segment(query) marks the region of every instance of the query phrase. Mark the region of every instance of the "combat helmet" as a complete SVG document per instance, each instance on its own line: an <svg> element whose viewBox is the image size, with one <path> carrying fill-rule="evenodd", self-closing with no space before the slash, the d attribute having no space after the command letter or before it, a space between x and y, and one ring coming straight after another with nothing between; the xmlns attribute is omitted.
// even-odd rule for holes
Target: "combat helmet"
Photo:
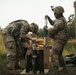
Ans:
<svg viewBox="0 0 76 75"><path fill-rule="evenodd" d="M64 8L62 6L59 6L52 8L52 11L58 13L56 14L64 13Z"/></svg>
<svg viewBox="0 0 76 75"><path fill-rule="evenodd" d="M31 23L31 25L34 25L34 32L33 33L37 34L39 28L37 24L35 23Z"/></svg>

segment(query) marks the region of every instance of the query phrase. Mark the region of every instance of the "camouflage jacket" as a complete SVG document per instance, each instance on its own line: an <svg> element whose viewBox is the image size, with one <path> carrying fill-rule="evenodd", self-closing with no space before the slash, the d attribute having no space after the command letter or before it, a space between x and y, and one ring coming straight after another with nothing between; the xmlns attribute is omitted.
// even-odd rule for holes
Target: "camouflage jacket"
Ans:
<svg viewBox="0 0 76 75"><path fill-rule="evenodd" d="M67 23L64 17L62 17L60 18L55 20L54 23L53 28L49 28L48 33L50 34L47 36L51 36L52 34L52 38L55 40L63 40L67 41L68 38L67 33Z"/></svg>
<svg viewBox="0 0 76 75"><path fill-rule="evenodd" d="M9 24L4 30L6 34L7 33L12 36L15 37L17 37L21 34L27 34L29 31L29 25L27 21L25 20L18 20L14 21L10 23Z"/></svg>

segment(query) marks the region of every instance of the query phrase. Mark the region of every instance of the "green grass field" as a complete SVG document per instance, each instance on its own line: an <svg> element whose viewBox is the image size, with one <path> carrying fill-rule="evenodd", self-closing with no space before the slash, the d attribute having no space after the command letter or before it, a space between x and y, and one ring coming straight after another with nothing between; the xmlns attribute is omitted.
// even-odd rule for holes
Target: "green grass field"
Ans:
<svg viewBox="0 0 76 75"><path fill-rule="evenodd" d="M63 56L71 54L76 53L76 47L75 43L68 43L65 47L63 52Z"/></svg>
<svg viewBox="0 0 76 75"><path fill-rule="evenodd" d="M5 72L6 67L5 69L6 65L3 64L6 64L5 59L6 52L3 41L1 31L0 32L0 74L6 73Z"/></svg>

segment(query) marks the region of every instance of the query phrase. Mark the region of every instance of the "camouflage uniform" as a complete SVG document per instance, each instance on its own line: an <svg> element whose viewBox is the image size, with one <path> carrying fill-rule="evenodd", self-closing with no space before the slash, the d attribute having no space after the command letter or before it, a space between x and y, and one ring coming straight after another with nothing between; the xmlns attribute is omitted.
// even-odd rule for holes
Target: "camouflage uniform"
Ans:
<svg viewBox="0 0 76 75"><path fill-rule="evenodd" d="M63 49L66 43L67 43L67 24L66 21L64 17L61 17L61 18L54 21L54 27L49 29L49 36L53 38L52 52L53 51L53 53L56 53L54 54L56 57L57 58L57 56L58 56L59 62L60 62L58 65L63 66L64 64L61 58L62 58L62 52L63 52ZM58 55L56 56L56 55ZM51 35L51 36L50 35ZM53 60L54 60L54 59ZM62 62L62 63L61 63Z"/></svg>
<svg viewBox="0 0 76 75"><path fill-rule="evenodd" d="M57 72L59 68L65 68L65 64L62 54L65 44L66 46L67 40L67 23L66 19L62 16L58 18L55 19L57 20L52 21L49 17L48 20L49 20L52 25L53 23L53 28L49 28L48 32L48 36L51 38L53 38L53 42L51 52L51 56L52 64L50 68L51 68L50 71L52 68L52 67L56 69ZM60 14L64 12L62 7L60 6L57 7L53 9L52 9L55 13ZM61 8L61 12L60 10Z"/></svg>
<svg viewBox="0 0 76 75"><path fill-rule="evenodd" d="M10 23L9 24L3 31L3 38L6 50L7 66L7 68L12 69L16 69L14 68L19 67L19 60L20 52L19 39L19 35L22 34L27 34L29 31L29 25L27 21L25 20L16 20L18 21L14 21Z"/></svg>

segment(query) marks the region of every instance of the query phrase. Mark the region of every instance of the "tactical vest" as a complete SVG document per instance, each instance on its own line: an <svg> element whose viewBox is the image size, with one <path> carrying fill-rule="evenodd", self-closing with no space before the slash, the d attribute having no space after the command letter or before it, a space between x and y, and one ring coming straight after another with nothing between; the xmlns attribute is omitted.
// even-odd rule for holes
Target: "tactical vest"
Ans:
<svg viewBox="0 0 76 75"><path fill-rule="evenodd" d="M22 27L24 24L24 23L28 24L28 22L24 20L16 20L18 21L14 21L10 23L10 27L8 27L8 30L7 30L9 34L10 35L14 37L15 38L19 37L20 35L20 31ZM26 34L28 31L28 30L26 26L25 27L25 31L27 31Z"/></svg>
<svg viewBox="0 0 76 75"><path fill-rule="evenodd" d="M20 30L22 26L23 25L19 24L15 26L17 27L11 31L11 35L15 38L19 37L20 33Z"/></svg>

